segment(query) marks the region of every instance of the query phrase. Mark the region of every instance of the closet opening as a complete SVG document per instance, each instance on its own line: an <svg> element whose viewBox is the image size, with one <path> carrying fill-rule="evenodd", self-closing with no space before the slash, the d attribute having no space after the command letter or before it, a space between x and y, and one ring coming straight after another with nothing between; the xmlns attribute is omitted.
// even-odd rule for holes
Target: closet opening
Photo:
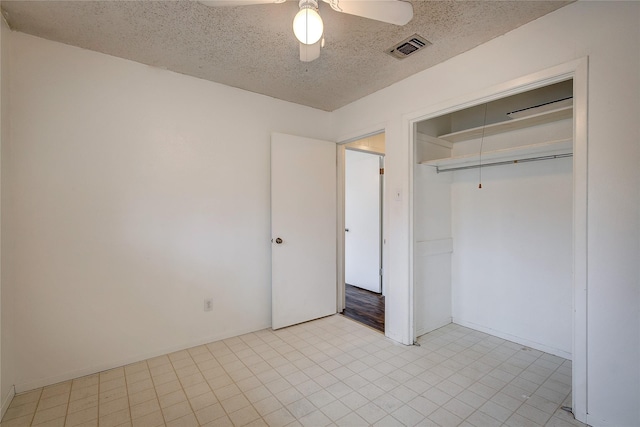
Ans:
<svg viewBox="0 0 640 427"><path fill-rule="evenodd" d="M478 342L512 342L514 354L527 351L527 362L509 363L507 355L480 356L495 369L500 366L524 387L529 395L540 393L559 405L571 406L571 365L574 343L574 262L575 222L574 119L574 79L566 78L547 85L470 105L416 122L413 127L413 259L413 331L416 342L428 344L431 332L452 323L473 330Z"/></svg>

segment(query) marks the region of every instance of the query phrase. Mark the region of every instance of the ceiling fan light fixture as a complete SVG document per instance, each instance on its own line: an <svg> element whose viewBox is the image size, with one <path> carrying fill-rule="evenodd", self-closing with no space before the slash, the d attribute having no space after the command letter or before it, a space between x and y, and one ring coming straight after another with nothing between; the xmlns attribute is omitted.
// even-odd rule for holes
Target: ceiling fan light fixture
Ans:
<svg viewBox="0 0 640 427"><path fill-rule="evenodd" d="M323 23L321 18L317 11L317 1L313 0L300 0L300 9L294 18L293 23L293 30L296 37L301 43L309 45L315 44L321 39L323 32Z"/></svg>

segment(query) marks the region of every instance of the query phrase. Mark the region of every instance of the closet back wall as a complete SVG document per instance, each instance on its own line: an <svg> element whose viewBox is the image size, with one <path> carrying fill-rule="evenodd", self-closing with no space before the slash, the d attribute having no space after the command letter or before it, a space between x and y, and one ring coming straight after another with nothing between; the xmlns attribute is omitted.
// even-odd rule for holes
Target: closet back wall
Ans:
<svg viewBox="0 0 640 427"><path fill-rule="evenodd" d="M482 168L482 189L478 189L480 170L476 169L455 172L451 190L452 204L452 233L454 244L452 263L452 283L453 319L456 323L509 339L567 358L571 358L572 340L572 158L566 158L511 165Z"/></svg>

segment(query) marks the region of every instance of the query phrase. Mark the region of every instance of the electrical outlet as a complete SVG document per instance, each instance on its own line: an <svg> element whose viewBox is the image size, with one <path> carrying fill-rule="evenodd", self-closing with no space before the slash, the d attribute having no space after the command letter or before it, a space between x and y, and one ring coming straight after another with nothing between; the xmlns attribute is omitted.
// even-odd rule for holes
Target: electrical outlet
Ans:
<svg viewBox="0 0 640 427"><path fill-rule="evenodd" d="M206 298L204 301L204 311L212 311L213 307L213 299L211 298Z"/></svg>

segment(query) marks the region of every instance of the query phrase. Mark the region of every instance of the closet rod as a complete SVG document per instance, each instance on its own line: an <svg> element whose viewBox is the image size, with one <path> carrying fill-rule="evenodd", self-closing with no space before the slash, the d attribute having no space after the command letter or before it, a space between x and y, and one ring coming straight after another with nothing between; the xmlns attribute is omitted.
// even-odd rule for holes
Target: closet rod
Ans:
<svg viewBox="0 0 640 427"><path fill-rule="evenodd" d="M492 162L475 165L464 166L458 167L440 169L437 165L436 169L437 173L456 171L484 167L504 165L521 163L544 160L556 159L561 158L572 157L573 153L565 153L567 154L562 154L542 156L522 159L505 161Z"/></svg>

